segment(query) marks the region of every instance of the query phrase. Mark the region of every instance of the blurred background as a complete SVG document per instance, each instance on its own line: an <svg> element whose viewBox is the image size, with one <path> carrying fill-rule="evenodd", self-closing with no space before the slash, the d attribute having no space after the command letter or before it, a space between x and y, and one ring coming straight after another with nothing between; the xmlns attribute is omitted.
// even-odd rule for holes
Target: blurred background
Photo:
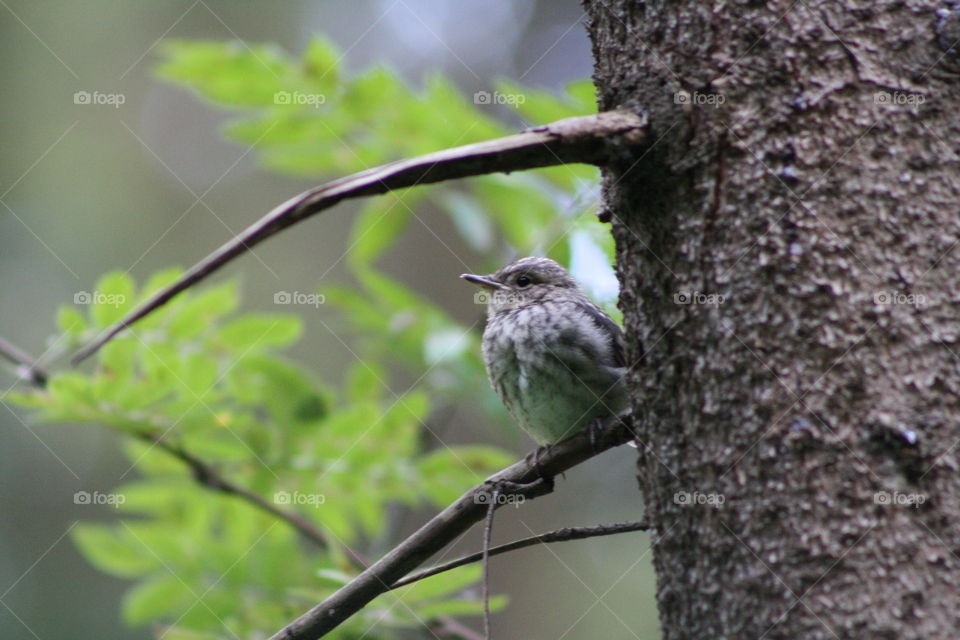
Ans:
<svg viewBox="0 0 960 640"><path fill-rule="evenodd" d="M156 46L165 38L275 43L297 56L313 34L323 34L341 48L346 72L387 64L415 87L436 71L452 79L465 95L488 90L499 77L551 92L591 75L591 56L576 0L506 2L398 0L338 2L49 2L0 1L0 47L2 80L0 174L0 334L35 356L47 351L57 308L91 287L107 270L122 269L140 280L162 267L191 265L275 205L326 177L295 179L258 169L255 151L223 139L221 131L228 117L193 94L155 78ZM150 629L126 629L120 621L119 602L129 583L100 574L79 555L68 535L75 522L113 519L109 505L75 505L74 492L111 489L130 468L116 434L101 428L30 424L26 413L4 403L0 417L0 638L149 638ZM511 605L494 619L494 629L524 638L658 637L653 576L644 534L629 534L521 551L492 560L492 590L509 594ZM347 204L269 241L224 270L215 280L239 277L248 306L267 308L279 284L291 291L308 291L347 279L343 260L354 206ZM642 509L634 478L634 453L624 446L568 473L555 495L497 513L496 542L557 528L639 519ZM460 243L445 216L426 215L380 263L384 270L421 291L467 325L482 317L483 308L473 304L473 290L456 278L461 272L478 270L474 253ZM354 355L325 326L306 317L306 332L294 356L334 384ZM443 433L458 442L492 442L521 454L532 448L524 435L452 416ZM76 92L119 95L121 104L75 104ZM594 291L609 291L609 272L595 274ZM3 374L4 391L16 382Z"/></svg>

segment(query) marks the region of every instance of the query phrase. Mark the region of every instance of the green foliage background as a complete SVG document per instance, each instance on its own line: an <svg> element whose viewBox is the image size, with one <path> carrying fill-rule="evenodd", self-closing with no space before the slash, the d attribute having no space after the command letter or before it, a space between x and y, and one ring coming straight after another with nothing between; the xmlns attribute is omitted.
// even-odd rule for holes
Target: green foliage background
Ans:
<svg viewBox="0 0 960 640"><path fill-rule="evenodd" d="M487 176L460 183L410 189L369 200L355 220L346 259L357 286L321 289L317 294L352 327L359 359L333 388L282 354L298 340L302 322L296 315L241 312L236 283L202 288L179 298L107 346L89 371L55 374L46 389L7 396L34 409L39 420L100 424L130 435L126 448L131 464L128 482L115 488L123 518L116 524L81 523L71 535L90 562L105 572L137 581L125 598L124 617L132 625L152 624L168 639L246 637L273 632L339 587L360 570L347 548L373 560L397 541L396 508L440 507L512 459L506 452L480 444L451 446L429 439L431 420L449 405L476 402L492 423L506 418L487 385L479 355L479 331L456 321L427 298L376 266L426 206L446 213L464 243L485 258L484 270L492 270L514 256L539 253L569 264L575 235L613 259L609 232L591 216L598 172L586 166L562 166L523 174ZM271 46L248 47L236 42L167 41L158 73L237 116L224 132L228 138L255 146L265 168L329 179L400 158L507 134L517 126L494 119L441 76L432 77L420 91L409 88L390 70L377 67L347 78L340 69L341 51L316 38L297 59ZM465 567L381 598L336 632L337 638L392 638L399 628L420 626L441 617L478 613L477 567ZM65 306L58 317L64 346L83 344L146 295L177 275L168 269L139 287L121 272L105 275L96 287L99 297L85 312ZM307 542L287 523L238 498L202 488L169 453L143 440L161 437L214 465L230 480L311 521L331 542L323 548ZM584 80L558 96L503 82L496 90L525 97L515 113L523 122L540 123L596 111L592 85ZM401 374L416 380L406 393L392 395L388 381ZM276 96L314 96L309 104L283 103Z"/></svg>

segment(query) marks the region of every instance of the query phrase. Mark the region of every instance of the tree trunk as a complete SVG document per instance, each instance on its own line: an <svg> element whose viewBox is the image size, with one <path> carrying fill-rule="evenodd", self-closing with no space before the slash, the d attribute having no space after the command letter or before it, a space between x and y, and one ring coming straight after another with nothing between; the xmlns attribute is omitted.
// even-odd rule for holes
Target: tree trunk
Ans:
<svg viewBox="0 0 960 640"><path fill-rule="evenodd" d="M648 110L658 144L638 163L607 172L604 189L617 243L625 325L632 347L634 403L641 430L639 481L649 515L658 530L653 550L664 638L891 638L956 638L960 632L960 500L958 396L960 385L960 246L959 105L957 15L937 15L934 1L740 2L589 0L587 5L601 109L629 107Z"/></svg>

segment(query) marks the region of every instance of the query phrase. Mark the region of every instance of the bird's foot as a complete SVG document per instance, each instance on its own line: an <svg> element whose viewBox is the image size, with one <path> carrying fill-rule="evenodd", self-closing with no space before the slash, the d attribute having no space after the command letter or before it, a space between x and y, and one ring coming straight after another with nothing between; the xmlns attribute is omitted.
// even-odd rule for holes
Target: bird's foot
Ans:
<svg viewBox="0 0 960 640"><path fill-rule="evenodd" d="M552 490L554 482L554 476L546 474L540 464L540 459L545 453L549 453L552 445L548 445L539 446L533 451L527 454L525 457L526 462L532 465L537 474L539 481L548 486Z"/></svg>
<svg viewBox="0 0 960 640"><path fill-rule="evenodd" d="M552 478L541 476L530 482L523 483L504 480L486 479L485 484L487 488L483 498L477 498L487 504L495 503L500 504L519 504L526 498L533 498L550 493L554 490L554 482ZM520 495L520 499L515 498Z"/></svg>

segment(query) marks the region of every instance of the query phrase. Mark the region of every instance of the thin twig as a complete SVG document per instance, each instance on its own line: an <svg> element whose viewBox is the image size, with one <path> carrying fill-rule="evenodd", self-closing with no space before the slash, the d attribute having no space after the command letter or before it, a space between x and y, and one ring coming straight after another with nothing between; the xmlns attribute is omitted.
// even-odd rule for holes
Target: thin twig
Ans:
<svg viewBox="0 0 960 640"><path fill-rule="evenodd" d="M492 536L492 532L495 510L501 494L500 486L495 485L490 493L490 502L487 509L482 546L483 573L482 588L483 616L484 636L485 640L491 640L490 612L489 603L489 552Z"/></svg>
<svg viewBox="0 0 960 640"><path fill-rule="evenodd" d="M222 475L211 465L200 459L182 447L168 442L160 436L152 432L141 431L133 433L138 438L154 445L176 458L187 466L197 483L212 490L239 497L260 509L287 522L307 539L323 548L329 547L329 541L323 533L311 523L298 515L281 509L261 496L229 480Z"/></svg>
<svg viewBox="0 0 960 640"><path fill-rule="evenodd" d="M210 489L241 498L256 507L286 522L308 540L323 548L329 548L330 544L323 532L309 521L295 513L284 510L257 494L229 480L214 467L179 445L172 444L156 433L148 431L132 432L135 437L157 447L185 464L190 470L195 480L200 484ZM16 358L17 365L38 373L27 379L37 388L46 388L48 376L39 369L29 355L0 338L0 352L8 359ZM366 559L351 549L346 547L345 552L359 570L369 565Z"/></svg>
<svg viewBox="0 0 960 640"><path fill-rule="evenodd" d="M49 376L44 369L40 367L38 363L26 353L18 347L0 336L0 357L15 365L16 365L17 374L23 379L37 386L45 386Z"/></svg>
<svg viewBox="0 0 960 640"><path fill-rule="evenodd" d="M587 527L562 528L553 531L524 538L515 541L490 548L486 555L491 557L512 551L536 545L598 537L630 532L645 531L649 530L650 526L645 520L625 523ZM484 552L476 552L425 570L410 575L392 584L390 589L396 589L444 572L484 559Z"/></svg>
<svg viewBox="0 0 960 640"><path fill-rule="evenodd" d="M336 180L298 195L281 204L185 272L173 283L161 289L105 330L97 339L77 353L73 360L75 364L89 357L121 331L166 303L176 295L200 281L267 238L344 200L385 193L402 188L492 173L524 170L569 163L604 165L648 143L647 118L629 111L611 111L587 116L569 118L509 136L448 149L380 166Z"/></svg>
<svg viewBox="0 0 960 640"><path fill-rule="evenodd" d="M622 444L634 437L629 415L608 419L599 438L592 438L588 432L582 432L550 448L539 460L537 465L525 459L492 476L487 482L472 488L380 559L336 592L273 635L270 640L316 640L333 630L438 551L446 546L484 517L489 499L490 485L500 483L504 486L520 485L519 496L534 498L552 491L552 483L536 482L539 477L553 477L612 447Z"/></svg>

